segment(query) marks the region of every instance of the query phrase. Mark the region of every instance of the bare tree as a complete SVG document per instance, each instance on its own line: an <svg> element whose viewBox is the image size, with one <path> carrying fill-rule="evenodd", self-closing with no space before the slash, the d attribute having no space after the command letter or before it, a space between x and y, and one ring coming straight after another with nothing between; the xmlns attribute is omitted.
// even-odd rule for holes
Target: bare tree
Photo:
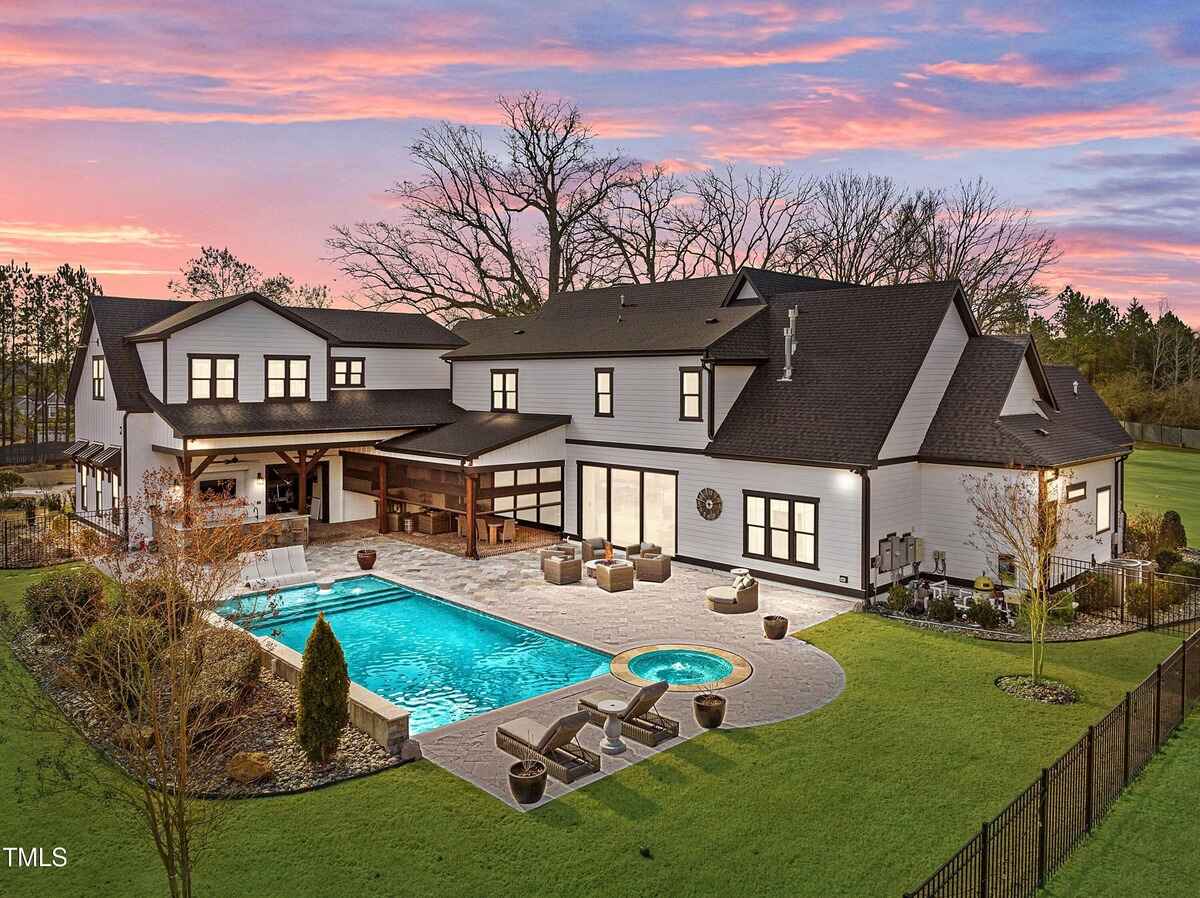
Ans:
<svg viewBox="0 0 1200 898"><path fill-rule="evenodd" d="M574 105L530 93L498 100L504 118L503 154L490 152L479 131L446 123L423 131L410 150L421 177L395 185L391 190L403 209L400 222L366 222L334 228L335 236L328 241L340 270L358 280L368 301L377 308L398 302L446 319L484 315L509 316L533 313L549 295L604 282L605 255L587 235L587 223L612 195L631 182L632 164L621 155L598 153L593 134Z"/></svg>
<svg viewBox="0 0 1200 898"><path fill-rule="evenodd" d="M1045 308L1049 301L1047 288L1037 283L1037 277L1061 257L1053 236L1033 221L1030 211L1005 205L991 185L981 179L961 182L955 189L937 193L936 212L924 218L919 248L921 257L918 273L922 280L960 280L977 319L985 332L1000 331L1015 323L1024 325L1030 312Z"/></svg>
<svg viewBox="0 0 1200 898"><path fill-rule="evenodd" d="M1076 511L1065 500L1065 485L1070 482L1070 472L1060 471L1056 480L1048 481L1042 471L1032 471L997 477L993 475L963 475L962 482L967 498L975 513L975 534L970 543L991 560L1002 554L1011 555L1024 593L1020 614L1030 630L1031 654L1031 678L1035 684L1042 678L1047 630L1051 614L1059 607L1059 600L1051 593L1050 560L1071 543Z"/></svg>
<svg viewBox="0 0 1200 898"><path fill-rule="evenodd" d="M708 170L691 178L689 193L694 202L679 206L673 220L679 243L677 251L689 257L694 272L701 274L731 274L744 266L787 269L794 268L791 257L812 187L810 180L796 177L785 169L766 167L739 176L732 164L718 171Z"/></svg>
<svg viewBox="0 0 1200 898"><path fill-rule="evenodd" d="M257 267L240 259L227 248L203 246L198 255L188 260L180 269L181 279L170 279L167 287L178 296L200 300L213 299L256 291L281 304L324 308L330 305L328 290L324 285L297 284L293 278L282 273L266 278Z"/></svg>

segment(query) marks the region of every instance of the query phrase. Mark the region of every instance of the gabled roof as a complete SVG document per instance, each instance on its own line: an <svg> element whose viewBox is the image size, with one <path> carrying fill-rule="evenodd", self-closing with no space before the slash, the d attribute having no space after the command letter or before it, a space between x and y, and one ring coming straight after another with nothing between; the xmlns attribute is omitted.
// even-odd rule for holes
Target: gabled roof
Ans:
<svg viewBox="0 0 1200 898"><path fill-rule="evenodd" d="M474 411L464 413L454 422L429 431L398 436L380 443L376 448L386 451L469 460L555 428L567 425L571 419L569 415L549 415Z"/></svg>
<svg viewBox="0 0 1200 898"><path fill-rule="evenodd" d="M248 302L254 302L276 313L322 338L335 343L337 337L294 309L280 304L255 291L213 299L188 302L185 307L154 323L126 335L127 339L132 342L161 339L175 332Z"/></svg>
<svg viewBox="0 0 1200 898"><path fill-rule="evenodd" d="M143 397L146 403L171 426L177 436L190 438L299 433L320 433L432 427L457 420L465 412L451 402L450 391L445 389L373 390L332 390L327 401L294 400L253 402L162 403L147 392Z"/></svg>
<svg viewBox="0 0 1200 898"><path fill-rule="evenodd" d="M334 308L289 307L292 312L334 336L338 346L385 346L399 348L451 348L464 345L465 340L456 335L436 321L422 314Z"/></svg>
<svg viewBox="0 0 1200 898"><path fill-rule="evenodd" d="M758 366L707 448L711 455L854 466L872 466L950 306L957 307L970 334L978 333L957 281L878 287L845 287L772 296L762 315L715 344L708 353L714 360L745 358L757 351L769 361ZM784 383L783 332L791 306L799 309L792 380Z"/></svg>
<svg viewBox="0 0 1200 898"><path fill-rule="evenodd" d="M722 303L728 305L738 302L764 302L769 297L786 293L811 290L826 290L854 286L847 283L801 275L743 266L738 272L728 289ZM737 300L737 296L747 281L758 295L758 300Z"/></svg>
<svg viewBox="0 0 1200 898"><path fill-rule="evenodd" d="M481 327L473 335L468 345L445 354L450 360L697 354L760 312L763 306L737 306L728 308L684 308L663 310L638 307L624 309L612 308L608 314L574 318L563 317L504 319L505 325Z"/></svg>

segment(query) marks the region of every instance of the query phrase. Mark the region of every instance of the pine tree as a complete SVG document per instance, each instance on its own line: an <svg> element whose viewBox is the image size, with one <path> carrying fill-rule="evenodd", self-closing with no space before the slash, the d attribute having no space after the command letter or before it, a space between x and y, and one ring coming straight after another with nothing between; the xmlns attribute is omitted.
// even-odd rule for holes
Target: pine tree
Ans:
<svg viewBox="0 0 1200 898"><path fill-rule="evenodd" d="M303 657L298 696L297 739L312 763L327 763L337 751L341 731L349 719L348 705L349 681L346 663L341 646L322 613L318 618L307 640Z"/></svg>

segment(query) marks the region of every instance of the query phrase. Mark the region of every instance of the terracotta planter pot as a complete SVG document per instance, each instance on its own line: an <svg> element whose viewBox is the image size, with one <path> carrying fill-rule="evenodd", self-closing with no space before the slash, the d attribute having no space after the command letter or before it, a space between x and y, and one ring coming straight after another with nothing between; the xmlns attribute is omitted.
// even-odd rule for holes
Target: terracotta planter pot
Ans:
<svg viewBox="0 0 1200 898"><path fill-rule="evenodd" d="M543 796L547 781L547 767L539 761L528 762L517 762L511 765L508 772L508 780L510 791L516 801L520 804L532 804L538 802Z"/></svg>
<svg viewBox="0 0 1200 898"><path fill-rule="evenodd" d="M764 634L767 639L777 640L783 638L787 635L788 621L786 617L778 615L766 615L763 619L763 626Z"/></svg>
<svg viewBox="0 0 1200 898"><path fill-rule="evenodd" d="M366 570L372 569L377 559L377 554L375 550L361 549L356 554L357 561L361 569Z"/></svg>
<svg viewBox="0 0 1200 898"><path fill-rule="evenodd" d="M706 729L715 729L721 726L726 712L727 701L723 696L707 693L702 693L695 696L693 702L693 709L695 718L698 725Z"/></svg>

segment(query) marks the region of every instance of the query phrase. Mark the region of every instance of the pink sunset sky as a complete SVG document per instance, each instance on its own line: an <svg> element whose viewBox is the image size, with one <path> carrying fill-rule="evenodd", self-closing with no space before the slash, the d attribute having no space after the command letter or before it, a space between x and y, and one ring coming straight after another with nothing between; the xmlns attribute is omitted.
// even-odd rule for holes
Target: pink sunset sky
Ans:
<svg viewBox="0 0 1200 898"><path fill-rule="evenodd" d="M203 244L226 246L270 275L281 271L344 295L355 287L323 259L331 225L394 217L385 190L412 173L406 149L421 128L442 119L478 126L494 139L497 95L536 89L577 102L603 143L645 160L669 160L681 170L722 162L780 164L815 174L846 167L891 176L909 186L934 187L981 175L1055 231L1065 255L1045 280L1053 290L1065 283L1124 305L1133 296L1153 305L1163 300L1194 325L1200 325L1200 23L1193 3L873 3L797 4L756 0L596 4L561 0L555 4L331 2L320 4L47 0L0 4L0 256L49 270L64 261L88 266L111 295L166 295L166 280Z"/></svg>

